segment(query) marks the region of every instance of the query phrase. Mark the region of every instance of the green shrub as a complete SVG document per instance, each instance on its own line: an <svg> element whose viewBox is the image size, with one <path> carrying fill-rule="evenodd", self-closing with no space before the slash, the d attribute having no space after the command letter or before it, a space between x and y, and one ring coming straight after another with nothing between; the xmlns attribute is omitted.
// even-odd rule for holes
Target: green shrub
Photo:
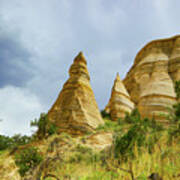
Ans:
<svg viewBox="0 0 180 180"><path fill-rule="evenodd" d="M97 130L110 131L120 131L121 129L121 127L119 123L111 120L105 120L105 121L104 125L100 125L97 129Z"/></svg>
<svg viewBox="0 0 180 180"><path fill-rule="evenodd" d="M0 135L0 150L4 150L9 148L13 148L21 145L24 145L30 142L31 141L31 137L25 135L23 136L19 135L21 134L17 134L11 137Z"/></svg>
<svg viewBox="0 0 180 180"><path fill-rule="evenodd" d="M108 113L104 110L101 111L101 115L103 118L107 118L110 119L111 118L109 113Z"/></svg>
<svg viewBox="0 0 180 180"><path fill-rule="evenodd" d="M160 136L159 132L163 130L162 126L158 125L155 120L150 120L146 118L145 119L141 119L141 118L138 111L136 109L136 111L131 114L133 115L127 115L126 117L128 122L133 123L132 127L128 130L128 132L123 135L121 133L117 133L114 135L114 139L113 143L114 147L114 154L115 158L119 158L122 160L126 160L129 158L133 158L134 156L134 149L136 145L137 147L139 152L141 151L142 147L147 147L150 153L151 153L154 145L158 140L159 139L158 136Z"/></svg>
<svg viewBox="0 0 180 180"><path fill-rule="evenodd" d="M12 145L12 139L6 136L0 135L0 150L4 150L8 148Z"/></svg>
<svg viewBox="0 0 180 180"><path fill-rule="evenodd" d="M73 151L74 153L69 157L68 162L71 163L78 163L82 162L88 164L95 165L95 167L97 163L100 162L101 158L101 156L99 152L94 152L91 148L78 144Z"/></svg>
<svg viewBox="0 0 180 180"><path fill-rule="evenodd" d="M175 84L175 91L177 95L177 98L180 98L180 81L176 81Z"/></svg>
<svg viewBox="0 0 180 180"><path fill-rule="evenodd" d="M87 163L92 162L92 159L94 154L91 148L84 146L80 145L79 143L74 149L74 154L70 156L69 160L67 160L71 163L78 163L82 161Z"/></svg>
<svg viewBox="0 0 180 180"><path fill-rule="evenodd" d="M49 136L56 133L57 131L57 126L53 123L49 121L47 114L43 113L42 112L39 119L35 119L34 121L31 121L31 126L34 126L38 128L37 132L37 136L40 140L41 139L45 137Z"/></svg>
<svg viewBox="0 0 180 180"><path fill-rule="evenodd" d="M134 109L131 114L127 113L126 114L125 119L124 117L124 122L129 123L136 123L140 121L141 119L140 114L138 110L139 109Z"/></svg>
<svg viewBox="0 0 180 180"><path fill-rule="evenodd" d="M19 135L21 134L17 134L15 135L11 138L13 142L14 146L24 145L29 143L30 141L31 143L32 137L24 135L24 136Z"/></svg>
<svg viewBox="0 0 180 180"><path fill-rule="evenodd" d="M92 154L92 149L88 147L84 146L83 146L80 144L79 143L76 147L76 151L81 153L84 154L84 153L88 153Z"/></svg>
<svg viewBox="0 0 180 180"><path fill-rule="evenodd" d="M19 168L19 172L21 176L24 176L30 169L35 167L42 161L42 157L39 152L37 148L31 147L27 147L29 148L24 149L19 152L18 151L15 155L15 162L16 164Z"/></svg>
<svg viewBox="0 0 180 180"><path fill-rule="evenodd" d="M168 143L171 143L173 139L176 139L180 137L180 103L178 103L174 105L173 108L173 109L170 114L169 118L171 121L171 125L168 131L169 136L168 141ZM177 81L175 84L175 89L178 100L180 97L180 81Z"/></svg>

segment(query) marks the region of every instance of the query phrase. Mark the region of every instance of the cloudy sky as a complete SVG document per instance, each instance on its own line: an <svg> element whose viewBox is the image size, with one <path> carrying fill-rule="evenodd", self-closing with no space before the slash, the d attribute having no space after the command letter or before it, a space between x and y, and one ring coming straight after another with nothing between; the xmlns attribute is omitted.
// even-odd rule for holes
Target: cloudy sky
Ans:
<svg viewBox="0 0 180 180"><path fill-rule="evenodd" d="M26 134L30 134L32 130L29 125L30 121L38 117L41 112L47 112L55 100L64 83L68 77L68 70L75 57L79 51L83 51L86 57L91 78L91 84L93 89L100 109L104 108L110 96L112 86L116 73L119 72L122 80L131 66L138 51L148 42L155 39L169 37L180 33L180 21L179 23L180 13L179 9L180 5L180 0L93 0L0 0L0 120L0 134L12 135L16 133Z"/></svg>

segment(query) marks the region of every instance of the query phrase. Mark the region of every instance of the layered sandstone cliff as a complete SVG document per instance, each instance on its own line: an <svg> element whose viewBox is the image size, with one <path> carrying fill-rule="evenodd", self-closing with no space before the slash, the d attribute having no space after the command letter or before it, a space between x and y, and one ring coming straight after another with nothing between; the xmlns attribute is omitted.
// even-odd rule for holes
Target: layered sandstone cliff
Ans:
<svg viewBox="0 0 180 180"><path fill-rule="evenodd" d="M133 67L131 68L123 82L129 93L133 101L134 101L143 117L153 117L160 121L164 121L167 119L164 115L168 113L173 104L176 103L176 96L174 90L174 82L180 79L180 36L176 36L171 38L167 39L153 41L149 43L137 54Z"/></svg>
<svg viewBox="0 0 180 180"><path fill-rule="evenodd" d="M104 123L102 119L96 102L95 97L90 84L90 77L87 68L87 64L84 56L81 51L78 56L74 59L74 63L71 66L69 72L70 77L64 85L62 90L59 95L56 101L48 113L48 118L55 123L58 127L60 132L67 132L73 134L81 134L88 131L92 131L94 129L99 125Z"/></svg>
<svg viewBox="0 0 180 180"><path fill-rule="evenodd" d="M106 112L110 113L111 117L112 120L115 121L119 119L120 118L124 118L126 114L126 113L130 113L134 108L134 104L130 99L130 97L123 83L120 79L120 77L118 73L115 79L111 94L111 97L108 104L105 109Z"/></svg>

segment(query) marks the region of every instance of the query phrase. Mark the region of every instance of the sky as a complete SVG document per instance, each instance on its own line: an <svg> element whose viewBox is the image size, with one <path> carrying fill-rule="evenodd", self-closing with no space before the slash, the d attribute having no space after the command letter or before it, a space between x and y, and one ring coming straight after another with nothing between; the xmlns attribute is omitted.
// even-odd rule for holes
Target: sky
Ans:
<svg viewBox="0 0 180 180"><path fill-rule="evenodd" d="M88 63L88 68L91 78L91 83L99 108L103 109L108 102L111 92L111 90L117 71L123 79L130 68L138 51L147 43L152 40L162 38L167 38L179 34L180 30L180 25L179 23L180 13L179 9L180 5L180 0L93 0L12 0L0 0L0 121L0 134L11 136L15 134L25 134L29 135L34 131L30 126L30 121L40 117L40 113L48 111L56 99L63 85L68 78L68 70L73 61L74 57L82 50Z"/></svg>

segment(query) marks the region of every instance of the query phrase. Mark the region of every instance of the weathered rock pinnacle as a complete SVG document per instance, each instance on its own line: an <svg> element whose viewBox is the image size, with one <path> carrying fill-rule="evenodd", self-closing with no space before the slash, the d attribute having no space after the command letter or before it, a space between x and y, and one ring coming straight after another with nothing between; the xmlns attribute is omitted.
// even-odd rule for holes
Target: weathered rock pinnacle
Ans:
<svg viewBox="0 0 180 180"><path fill-rule="evenodd" d="M116 79L115 79L111 94L111 98L110 99L108 105L107 105L105 110L110 113L112 120L116 121L117 120L120 118L122 118L127 114L125 113L130 113L134 108L134 104L130 99L130 97L123 83L120 78L119 73L117 73Z"/></svg>
<svg viewBox="0 0 180 180"><path fill-rule="evenodd" d="M54 122L58 127L60 132L67 132L71 134L82 134L88 131L92 131L94 129L99 125L104 123L102 119L96 102L95 97L90 84L90 77L87 68L87 63L84 56L81 51L76 57L74 61L69 70L69 78L64 85L62 90L59 95L56 101L50 110L48 114L49 119Z"/></svg>

